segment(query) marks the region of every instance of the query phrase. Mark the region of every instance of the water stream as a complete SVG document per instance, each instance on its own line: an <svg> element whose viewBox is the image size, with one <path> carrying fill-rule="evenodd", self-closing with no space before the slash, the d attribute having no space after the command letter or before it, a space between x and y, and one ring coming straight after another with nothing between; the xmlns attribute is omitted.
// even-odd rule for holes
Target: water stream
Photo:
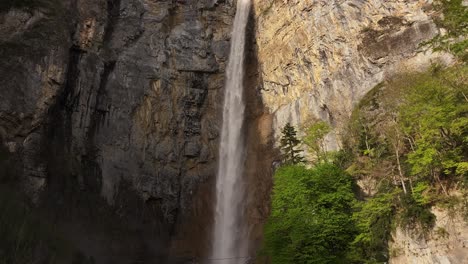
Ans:
<svg viewBox="0 0 468 264"><path fill-rule="evenodd" d="M236 14L232 34L229 60L226 70L226 81L223 111L223 118L219 154L219 166L217 176L216 192L215 223L213 235L213 243L210 263L225 264L234 264L247 263L248 245L247 231L243 220L245 188L244 179L244 142L242 131L245 108L243 85L244 77L244 61L246 30L251 5L250 0L238 0Z"/></svg>

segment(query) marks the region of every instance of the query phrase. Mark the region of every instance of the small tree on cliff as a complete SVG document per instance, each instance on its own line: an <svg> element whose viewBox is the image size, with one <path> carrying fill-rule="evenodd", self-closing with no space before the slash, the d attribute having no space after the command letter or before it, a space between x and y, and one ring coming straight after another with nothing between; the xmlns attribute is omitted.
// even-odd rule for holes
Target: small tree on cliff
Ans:
<svg viewBox="0 0 468 264"><path fill-rule="evenodd" d="M330 157L330 155L327 151L325 144L325 136L332 130L329 124L323 121L318 121L313 124L309 127L308 127L306 131L306 135L303 141L316 156L318 162L328 162Z"/></svg>
<svg viewBox="0 0 468 264"><path fill-rule="evenodd" d="M304 162L304 157L300 153L304 150L297 149L297 147L300 143L300 140L297 139L297 133L294 127L287 123L282 130L281 147L283 154L283 162L289 165Z"/></svg>

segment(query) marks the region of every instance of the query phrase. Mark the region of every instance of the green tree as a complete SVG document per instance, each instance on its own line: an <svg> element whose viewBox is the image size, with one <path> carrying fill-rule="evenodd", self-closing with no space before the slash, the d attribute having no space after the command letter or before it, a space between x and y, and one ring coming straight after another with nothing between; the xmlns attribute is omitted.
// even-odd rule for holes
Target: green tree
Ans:
<svg viewBox="0 0 468 264"><path fill-rule="evenodd" d="M393 220L397 207L398 196L400 195L401 190L396 188L387 192L382 192L371 198L366 201L361 201L355 204L355 212L352 217L356 222L359 233L355 238L349 252L349 258L355 263L383 263L387 262L389 257L388 246L388 241L391 235L392 225Z"/></svg>
<svg viewBox="0 0 468 264"><path fill-rule="evenodd" d="M468 62L468 7L462 4L464 0L435 0L434 5L435 9L441 14L436 21L438 25L446 30L446 34L437 36L428 43L436 50L443 50L451 53L455 55L463 61Z"/></svg>
<svg viewBox="0 0 468 264"><path fill-rule="evenodd" d="M327 161L328 159L327 155L327 151L325 147L325 142L324 137L332 130L329 124L323 121L319 121L307 128L306 135L304 139L304 143L314 152L316 156L318 161Z"/></svg>
<svg viewBox="0 0 468 264"><path fill-rule="evenodd" d="M353 190L353 181L351 177L337 166L327 163L321 163L311 170L299 165L282 167L275 173L275 183L272 200L272 213L265 227L265 253L270 256L273 264L306 263L350 263L346 258L346 253L355 235L355 227L352 217L352 205L355 201Z"/></svg>
<svg viewBox="0 0 468 264"><path fill-rule="evenodd" d="M418 181L429 181L438 185L448 195L447 184L467 176L468 142L468 97L468 82L466 78L468 74L468 66L445 70L435 68L429 73L412 76L411 80L405 88L407 91L402 101L399 112L402 129L407 136L411 145L411 151L406 155L412 176Z"/></svg>
<svg viewBox="0 0 468 264"><path fill-rule="evenodd" d="M283 154L283 162L289 165L304 162L304 157L300 154L304 150L297 149L298 145L302 142L297 138L297 133L294 127L287 123L282 130L281 147Z"/></svg>

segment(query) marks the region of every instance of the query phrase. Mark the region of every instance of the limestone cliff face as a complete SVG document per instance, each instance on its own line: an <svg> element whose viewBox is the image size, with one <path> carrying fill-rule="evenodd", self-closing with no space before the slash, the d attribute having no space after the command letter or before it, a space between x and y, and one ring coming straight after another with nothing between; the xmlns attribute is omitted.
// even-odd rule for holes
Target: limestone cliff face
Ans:
<svg viewBox="0 0 468 264"><path fill-rule="evenodd" d="M440 55L428 51L418 53L420 43L435 36L439 31L431 19L431 8L430 1L420 0L403 1L397 0L350 1L333 0L270 0L262 1L258 0L254 3L257 20L257 36L258 54L263 82L259 89L265 105L274 115L274 125L277 138L279 130L287 122L300 125L316 119L327 121L335 127L336 131L328 136L328 149L339 149L340 133L355 104L363 95L389 75L406 67L422 68Z"/></svg>
<svg viewBox="0 0 468 264"><path fill-rule="evenodd" d="M428 236L418 235L412 234L410 229L406 231L399 229L395 232L393 241L390 245L390 249L391 255L390 264L431 264L435 263L446 264L460 264L468 262L468 225L465 219L457 214L457 212L451 212L446 209L434 208L432 211L436 217L436 222L434 227Z"/></svg>
<svg viewBox="0 0 468 264"><path fill-rule="evenodd" d="M399 0L346 1L336 0L255 0L256 29L260 83L257 88L265 106L271 115L274 136L278 139L280 135L280 130L288 121L300 127L314 120L324 120L336 128L327 137L327 150L340 149L341 134L346 132L345 125L355 105L371 89L391 75L409 70L423 70L433 62L451 63L452 57L446 54L438 54L420 47L420 43L431 39L440 32L432 19L433 13L430 1L424 0L403 1ZM391 249L391 263L467 263L466 244L466 221L449 215L446 210L434 209L437 216L437 225L429 238L415 238L399 229L395 234ZM440 238L440 230L447 230Z"/></svg>
<svg viewBox="0 0 468 264"><path fill-rule="evenodd" d="M85 255L94 257L97 263L157 263L182 261L184 256L197 256L206 250L211 218L211 191L215 173L224 70L228 55L231 25L235 9L232 3L220 1L82 0L44 1L43 5L0 10L0 138L2 147L8 148L10 161L16 163L0 179L4 182L15 182L62 228ZM168 255L178 258L166 259Z"/></svg>

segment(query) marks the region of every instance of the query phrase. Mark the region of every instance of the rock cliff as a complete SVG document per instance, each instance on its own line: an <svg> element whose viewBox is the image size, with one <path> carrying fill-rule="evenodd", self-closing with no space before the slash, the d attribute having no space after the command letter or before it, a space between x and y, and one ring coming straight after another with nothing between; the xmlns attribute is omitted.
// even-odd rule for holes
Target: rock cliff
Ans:
<svg viewBox="0 0 468 264"><path fill-rule="evenodd" d="M0 139L8 151L9 161L16 163L1 176L2 182L18 184L53 223L59 226L85 256L93 257L96 263L174 263L200 254L208 247L207 238L210 234L212 184L216 168L217 144L219 129L221 92L224 84L224 70L229 49L230 31L235 8L232 3L221 1L80 0L30 2L13 1L0 11L0 73L2 77L0 105Z"/></svg>
<svg viewBox="0 0 468 264"><path fill-rule="evenodd" d="M421 69L443 55L419 48L420 43L437 35L439 30L431 19L431 1L421 0L404 1L394 0L357 1L293 0L269 0L267 1L255 1L255 11L257 19L257 34L258 54L263 82L259 89L265 105L274 115L274 125L277 138L279 130L287 122L300 125L318 119L326 121L338 129L327 136L328 150L339 149L340 134L355 104L371 89L396 71L411 68ZM444 56L443 60L450 60Z"/></svg>
<svg viewBox="0 0 468 264"><path fill-rule="evenodd" d="M0 5L0 154L6 152L8 164L0 163L0 183L23 190L48 219L66 235L84 256L93 258L96 263L189 263L207 252L211 233L213 188L215 176L225 67L229 50L230 32L235 10L234 1L218 0L51 0L47 1L16 1ZM423 49L420 44L441 32L432 20L431 0L253 0L254 9L250 22L246 77L247 117L245 129L247 144L246 161L248 182L248 215L252 239L259 243L262 236L262 224L268 216L272 166L277 157L273 145L286 121L299 126L318 119L326 121L336 129L327 136L327 149L339 149L341 134L355 104L371 89L392 74L409 69L423 69L437 59L449 64L451 56ZM396 234L395 248L403 249L395 256L394 263L418 263L418 256L447 245L443 259L433 259L423 263L458 263L446 261L456 259L461 250L450 250L463 239L450 229L444 245L428 242L423 251L414 249L412 240L403 233ZM458 223L453 230L463 230L467 230Z"/></svg>
<svg viewBox="0 0 468 264"><path fill-rule="evenodd" d="M354 107L367 92L386 79L401 72L425 69L433 63L451 64L453 59L449 54L437 53L420 45L442 32L433 21L435 13L431 1L421 0L404 1L396 0L379 0L367 1L349 0L345 1L307 0L254 0L255 10L260 84L256 88L271 117L273 133L277 143L282 128L288 121L299 127L318 120L322 120L330 123L335 130L326 137L326 149L331 150L341 149L340 141ZM391 263L466 263L466 222L459 217L450 216L447 211L439 208L434 210L438 220L431 237L417 238L400 229L395 234L391 249ZM440 238L441 230L448 230Z"/></svg>
<svg viewBox="0 0 468 264"><path fill-rule="evenodd" d="M468 226L466 220L455 211L444 208L433 208L432 211L436 217L436 222L434 227L428 235L418 235L412 234L411 230L403 230L399 229L395 232L393 240L390 247L391 257L390 264L397 264L418 263L425 264L441 263L446 264L460 264L468 262L467 248L468 246Z"/></svg>

